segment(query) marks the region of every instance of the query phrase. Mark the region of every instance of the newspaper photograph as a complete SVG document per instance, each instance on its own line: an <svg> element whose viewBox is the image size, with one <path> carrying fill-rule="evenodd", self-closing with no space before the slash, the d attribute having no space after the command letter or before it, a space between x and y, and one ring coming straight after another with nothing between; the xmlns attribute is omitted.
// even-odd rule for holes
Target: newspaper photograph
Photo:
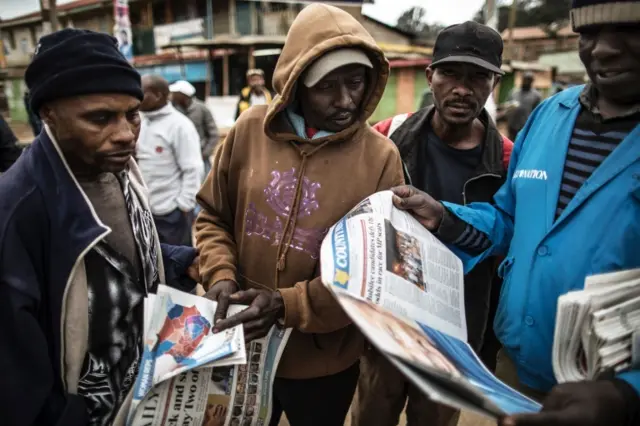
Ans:
<svg viewBox="0 0 640 426"><path fill-rule="evenodd" d="M323 282L331 284L336 291L344 291L360 296L397 314L429 324L457 338L466 341L467 337L464 297L463 269L462 262L443 244L406 212L393 208L391 191L383 191L369 197L360 203L340 221L330 229L321 247L321 273Z"/></svg>
<svg viewBox="0 0 640 426"><path fill-rule="evenodd" d="M495 377L482 363L467 343L466 320L464 306L464 274L461 260L409 214L393 207L391 190L369 196L330 229L321 246L321 273L323 282L333 293L345 311L373 345L386 356L431 399L459 408L469 409L493 418L498 418L507 414L539 411L540 405L510 388Z"/></svg>
<svg viewBox="0 0 640 426"><path fill-rule="evenodd" d="M400 368L414 384L433 400L497 419L510 414L536 412L542 408L539 404L507 386L494 376L484 365L467 343L419 322L410 320L396 315L390 311L369 301L344 292L334 292L336 297L345 311L368 339L379 351L392 360L398 361L406 368Z"/></svg>
<svg viewBox="0 0 640 426"><path fill-rule="evenodd" d="M268 425L272 414L272 389L278 364L292 330L273 327L265 338L252 341L247 348L247 364L234 367L233 393L231 399L233 403L230 407L229 426L257 426Z"/></svg>
<svg viewBox="0 0 640 426"><path fill-rule="evenodd" d="M291 331L274 327L265 338L254 341L245 347L242 325L214 335L211 330L217 302L160 285L156 295L151 294L145 299L144 312L145 331L143 359L135 386L127 424L132 426L151 425L194 425L199 426L258 425L267 424L271 414L271 390L277 366ZM234 315L244 310L246 306L230 305L227 316Z"/></svg>

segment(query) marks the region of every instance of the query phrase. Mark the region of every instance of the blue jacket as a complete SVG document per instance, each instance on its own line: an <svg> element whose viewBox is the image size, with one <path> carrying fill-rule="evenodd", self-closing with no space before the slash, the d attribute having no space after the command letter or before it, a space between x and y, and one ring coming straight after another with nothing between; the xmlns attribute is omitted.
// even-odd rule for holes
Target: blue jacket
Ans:
<svg viewBox="0 0 640 426"><path fill-rule="evenodd" d="M83 258L89 249L110 232L97 220L54 143L44 130L10 169L0 177L0 381L0 424L5 425L34 425L85 426L88 420L84 400L69 388L65 380L65 372L80 366L67 364L69 353L78 353L77 361L82 364L87 344L80 339L69 339L73 332L83 325L70 319L68 312L71 304L69 294L72 281L84 271ZM185 271L195 256L195 250L188 247L161 246L164 264L159 276L174 279L176 286L184 290L190 290L184 280ZM75 319L82 318L86 332L88 313L86 303L83 312L81 307L75 310Z"/></svg>
<svg viewBox="0 0 640 426"><path fill-rule="evenodd" d="M570 291L582 289L587 275L640 267L640 125L636 127L584 184L558 219L554 220L566 154L575 121L582 107L579 101L582 86L566 90L542 103L533 113L518 136L512 155L506 182L495 196L495 205L484 203L471 204L467 207L444 203L451 212L489 236L492 246L480 255L473 257L452 247L462 259L467 271L490 255L507 254L500 268L504 281L494 327L497 335L517 367L519 378L525 385L547 392L555 383L551 358L558 297ZM620 376L640 392L640 371L631 371Z"/></svg>

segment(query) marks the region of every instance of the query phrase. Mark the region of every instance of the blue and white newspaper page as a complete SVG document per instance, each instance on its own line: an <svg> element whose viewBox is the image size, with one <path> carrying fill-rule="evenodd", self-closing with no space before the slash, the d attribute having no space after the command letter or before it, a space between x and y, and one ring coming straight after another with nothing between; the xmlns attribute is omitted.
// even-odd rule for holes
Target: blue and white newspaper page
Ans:
<svg viewBox="0 0 640 426"><path fill-rule="evenodd" d="M219 334L212 334L213 319L216 307L216 303L207 299L172 289L161 284L155 296L151 295L145 302L145 333L143 345L143 354L137 379L134 387L128 425L149 424L150 419L154 425L181 424L197 415L203 415L212 375L211 368L217 363L228 364L232 358L234 364L246 364L246 359L243 330L240 325ZM245 307L235 307L240 311Z"/></svg>
<svg viewBox="0 0 640 426"><path fill-rule="evenodd" d="M272 388L278 364L292 330L272 327L268 335L245 345L241 326L215 336L218 340L205 346L204 339L211 339L208 324L212 321L216 303L200 297L179 292L162 286L158 291L158 295L150 295L145 301L145 339L149 353L159 346L158 330L166 330L152 318L159 312L170 320L177 318L188 308L192 317L194 305L203 318L184 321L180 323L187 335L185 345L189 339L197 338L202 329L208 333L189 354L195 361L190 362L186 370L175 373L180 368L177 360L160 364L161 371L157 373L158 363L152 364L146 372L141 368L130 413L129 424L133 426L168 426L189 424L199 426L255 426L268 424L272 411ZM142 379L153 380L154 374L163 375L161 381L146 391L143 387ZM226 316L232 316L244 310L247 306L231 305ZM155 349L155 359L166 354L171 348L165 347L163 351ZM167 308L167 300L184 308ZM202 348L207 348L207 352L202 352Z"/></svg>
<svg viewBox="0 0 640 426"><path fill-rule="evenodd" d="M507 386L494 376L483 364L466 342L424 324L404 318L366 300L344 292L334 293L342 307L367 338L375 347L392 360L396 359L407 368L399 369L433 400L461 409L470 410L494 418L498 418L506 414L537 412L541 408L539 404Z"/></svg>
<svg viewBox="0 0 640 426"><path fill-rule="evenodd" d="M507 413L539 411L537 404L503 384L486 369L468 344L464 302L463 262L409 214L393 207L391 191L382 191L364 200L328 231L321 248L321 273L324 284L332 291L346 312L375 346L386 355L406 362L424 372L419 376L407 376L413 380L420 380L427 385L423 377L432 377L431 398L461 408L475 407L477 412L494 417ZM436 394L435 389L447 389L453 386L461 394Z"/></svg>

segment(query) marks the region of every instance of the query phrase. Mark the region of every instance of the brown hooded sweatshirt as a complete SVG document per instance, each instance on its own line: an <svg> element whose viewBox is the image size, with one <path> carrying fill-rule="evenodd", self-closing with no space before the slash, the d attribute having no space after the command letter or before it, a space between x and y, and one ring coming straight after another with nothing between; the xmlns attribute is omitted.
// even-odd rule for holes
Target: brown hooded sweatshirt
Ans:
<svg viewBox="0 0 640 426"><path fill-rule="evenodd" d="M203 209L196 221L197 246L200 251L200 269L205 289L224 279L236 281L242 289L259 288L280 291L285 305L285 326L295 328L281 360L277 375L286 378L314 378L338 373L356 362L364 347L363 338L319 279L319 248L328 229L365 197L403 183L402 165L396 146L365 123L376 107L383 93L389 72L389 64L373 39L351 15L337 8L316 3L302 10L291 27L275 71L273 82L277 95L269 106L254 106L242 114L215 155L212 170L199 193L198 200ZM340 47L359 47L368 54L373 64L362 114L354 124L341 132L310 140L297 135L284 110L294 99L296 82L307 66L325 53Z"/></svg>

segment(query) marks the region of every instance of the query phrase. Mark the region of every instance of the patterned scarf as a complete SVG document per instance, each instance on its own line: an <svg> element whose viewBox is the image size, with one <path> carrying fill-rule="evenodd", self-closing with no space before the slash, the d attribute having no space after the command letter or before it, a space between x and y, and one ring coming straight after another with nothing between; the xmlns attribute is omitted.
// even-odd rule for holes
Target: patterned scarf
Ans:
<svg viewBox="0 0 640 426"><path fill-rule="evenodd" d="M138 248L144 274L145 285L147 292L155 292L157 286L159 282L159 275L157 267L158 255L156 242L154 236L154 227L153 218L151 212L143 207L131 186L130 180L127 171L120 173L119 178L123 191L125 201L130 218L133 234Z"/></svg>

